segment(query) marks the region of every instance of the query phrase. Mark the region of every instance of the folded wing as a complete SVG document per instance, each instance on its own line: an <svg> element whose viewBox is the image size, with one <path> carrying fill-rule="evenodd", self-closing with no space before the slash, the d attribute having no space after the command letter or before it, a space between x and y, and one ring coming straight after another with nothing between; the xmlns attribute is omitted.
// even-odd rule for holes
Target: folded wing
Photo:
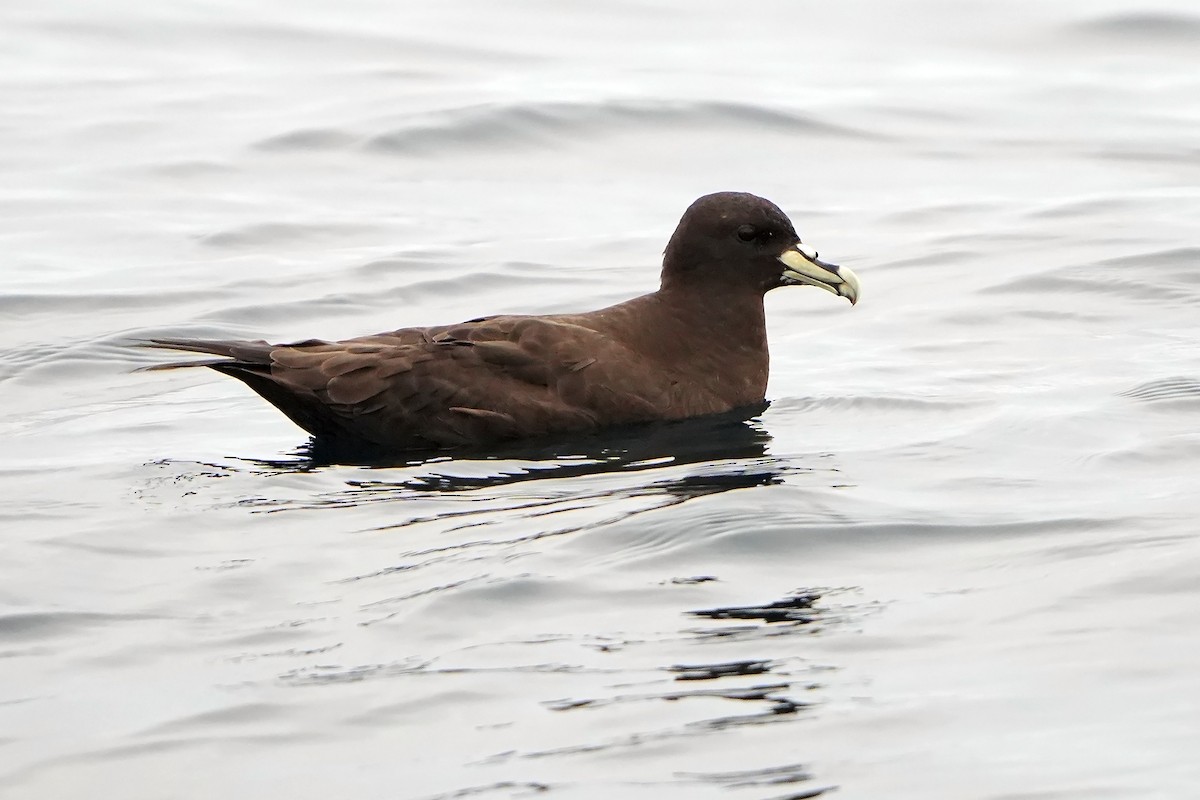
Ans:
<svg viewBox="0 0 1200 800"><path fill-rule="evenodd" d="M155 339L150 346L216 355L221 358L163 365L151 369L205 366L243 381L306 430L319 438L351 443L360 442L391 448L443 447L575 431L660 417L670 394L670 381L647 381L644 369L638 381L625 379L636 356L605 334L570 322L544 317L491 317L451 326L402 330L338 342L314 340L281 345L256 342Z"/></svg>

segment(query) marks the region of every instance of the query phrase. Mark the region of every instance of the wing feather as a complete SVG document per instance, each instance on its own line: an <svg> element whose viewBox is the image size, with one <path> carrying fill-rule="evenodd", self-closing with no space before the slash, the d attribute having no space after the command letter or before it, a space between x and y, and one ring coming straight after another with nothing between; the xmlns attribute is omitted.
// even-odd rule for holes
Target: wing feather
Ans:
<svg viewBox="0 0 1200 800"><path fill-rule="evenodd" d="M646 381L646 371L629 369L636 357L607 335L572 322L543 317L491 317L468 323L425 329L407 329L339 342L312 340L286 345L251 342L157 339L150 345L227 357L196 362L241 379L315 436L359 440L398 449L426 446L445 446L588 429L594 426L657 418L668 400L669 380Z"/></svg>

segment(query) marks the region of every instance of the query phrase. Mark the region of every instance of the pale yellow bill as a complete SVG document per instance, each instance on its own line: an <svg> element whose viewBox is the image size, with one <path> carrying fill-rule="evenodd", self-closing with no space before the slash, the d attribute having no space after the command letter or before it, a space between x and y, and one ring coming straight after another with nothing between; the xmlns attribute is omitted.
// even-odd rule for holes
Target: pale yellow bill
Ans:
<svg viewBox="0 0 1200 800"><path fill-rule="evenodd" d="M777 257L785 266L783 277L785 284L800 284L817 286L847 299L854 305L860 294L860 282L857 276L848 268L820 261L815 250L803 243L798 243Z"/></svg>

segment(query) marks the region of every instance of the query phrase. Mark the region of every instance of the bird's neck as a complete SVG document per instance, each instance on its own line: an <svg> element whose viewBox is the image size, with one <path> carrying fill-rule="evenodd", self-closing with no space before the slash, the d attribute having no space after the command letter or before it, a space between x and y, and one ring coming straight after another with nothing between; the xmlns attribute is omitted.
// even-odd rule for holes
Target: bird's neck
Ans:
<svg viewBox="0 0 1200 800"><path fill-rule="evenodd" d="M684 286L664 288L650 296L658 299L662 318L672 319L692 332L692 336L704 335L725 343L766 350L766 328L764 306L762 293L743 287L732 287L727 292L715 292L710 289ZM711 347L716 342L706 341Z"/></svg>
<svg viewBox="0 0 1200 800"><path fill-rule="evenodd" d="M702 374L711 378L712 385L723 385L723 391L736 406L760 402L765 393L769 363L763 296L760 292L731 290L725 294L671 287L632 300L613 309L620 310L623 323L617 335L639 352L650 355L667 370L677 369L686 374ZM737 385L721 382L739 375Z"/></svg>

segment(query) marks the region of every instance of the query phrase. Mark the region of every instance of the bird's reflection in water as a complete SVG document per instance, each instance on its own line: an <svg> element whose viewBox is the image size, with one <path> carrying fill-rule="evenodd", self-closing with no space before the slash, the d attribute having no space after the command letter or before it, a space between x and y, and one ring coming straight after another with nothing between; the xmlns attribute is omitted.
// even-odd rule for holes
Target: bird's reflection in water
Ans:
<svg viewBox="0 0 1200 800"><path fill-rule="evenodd" d="M440 505L432 515L412 506L413 515L380 528L394 528L437 519L447 523L456 517L474 517L474 521L460 520L465 524L488 524L478 517L496 512L514 512L540 515L640 497L655 497L654 509L734 489L782 483L784 473L807 471L768 455L771 437L758 417L766 408L766 404L729 413L688 420L607 430L568 440L524 442L480 452L459 450L406 454L389 458L381 454L339 451L316 441L296 454L299 459L258 463L269 468L290 471L308 471L338 464L370 468L370 477L347 480L347 490L309 499L305 507L355 506L424 497L459 497L472 503L453 510ZM530 486L518 496L505 490L516 485ZM650 508L622 509L613 519ZM593 525L611 520L593 520Z"/></svg>
<svg viewBox="0 0 1200 800"><path fill-rule="evenodd" d="M434 466L435 471L412 477L406 482L411 488L435 491L458 491L504 485L524 481L649 470L666 465L685 465L719 461L764 459L771 437L758 418L768 405L764 404L723 414L678 421L621 427L564 438L507 443L483 449L409 451L399 454L373 451L359 447L347 447L314 439L295 452L296 459L257 461L261 466L288 471L303 471L338 465L386 469L409 469ZM435 469L467 464L496 466L481 475L449 475ZM746 485L761 483L752 479Z"/></svg>

